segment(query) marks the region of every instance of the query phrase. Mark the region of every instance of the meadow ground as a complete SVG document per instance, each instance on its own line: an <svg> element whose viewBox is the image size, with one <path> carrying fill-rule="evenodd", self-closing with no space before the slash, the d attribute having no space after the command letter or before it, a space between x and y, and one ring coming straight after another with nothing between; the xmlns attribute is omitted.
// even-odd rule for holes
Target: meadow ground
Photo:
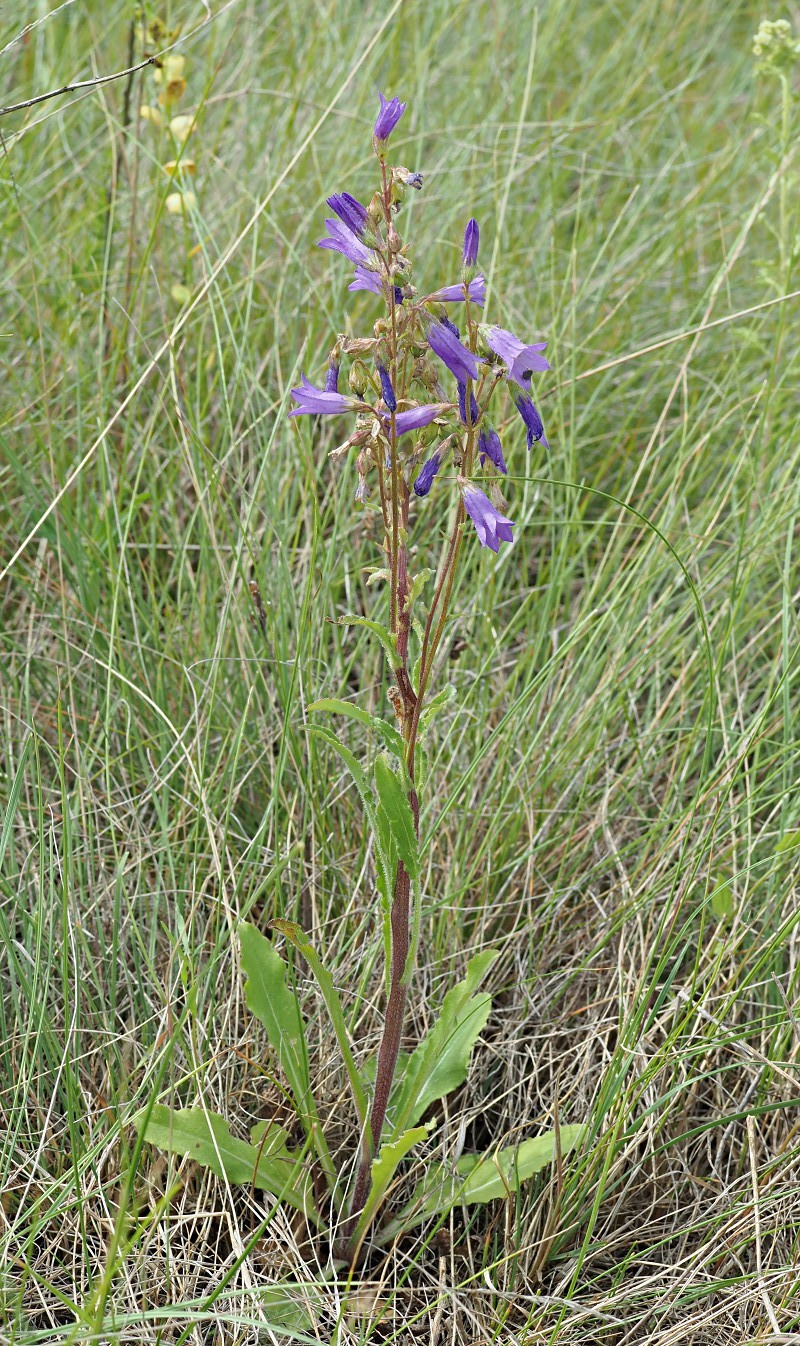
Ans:
<svg viewBox="0 0 800 1346"><path fill-rule="evenodd" d="M798 118L778 79L758 72L750 49L761 6L729 0L356 3L173 0L163 18L181 25L196 203L184 216L169 213L166 136L137 112L158 98L151 68L0 117L2 604L0 903L0 1336L5 1343L517 1343L521 1346L692 1346L798 1340L800 931L798 516ZM516 540L495 558L471 540L439 669L458 691L437 729L425 819L423 947L406 1037L413 1044L474 950L494 946L493 1009L465 1086L447 1101L428 1154L506 1143L562 1120L588 1123L582 1150L508 1199L417 1230L346 1283L324 1280L324 1247L281 1211L243 1258L269 1201L147 1147L134 1167L134 1118L150 1098L213 1107L238 1131L281 1105L266 1037L244 1008L235 931L241 919L297 918L325 949L361 1051L373 1048L382 1025L382 956L369 837L339 758L305 731L311 699L344 695L388 713L386 669L368 631L336 625L340 613L381 604L363 569L380 562L374 514L353 507L354 465L330 463L330 423L287 422L287 397L300 369L319 377L333 333L371 323L373 297L348 294L346 263L314 248L329 192L372 190L370 136L378 88L410 102L393 142L400 160L426 178L402 217L419 276L439 284L453 274L468 216L480 219L491 320L548 340L553 372L537 380L551 449L526 452L520 422L503 426ZM3 107L140 62L130 2L13 0L0 10L0 101ZM333 1143L350 1144L337 1056L313 983L305 982L314 1073ZM296 1285L294 1320L274 1299L277 1280ZM437 555L443 493L425 502ZM252 582L264 597L263 631L254 613Z"/></svg>

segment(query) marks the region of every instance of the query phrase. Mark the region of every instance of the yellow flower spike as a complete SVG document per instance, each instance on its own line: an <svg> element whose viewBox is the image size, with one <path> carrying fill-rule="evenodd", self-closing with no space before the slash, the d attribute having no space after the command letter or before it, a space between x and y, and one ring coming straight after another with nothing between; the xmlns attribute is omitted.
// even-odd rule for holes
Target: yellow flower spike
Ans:
<svg viewBox="0 0 800 1346"><path fill-rule="evenodd" d="M161 111L156 107L151 107L148 105L141 105L139 109L139 114L142 119L151 123L157 127L161 128L164 124L164 120Z"/></svg>
<svg viewBox="0 0 800 1346"><path fill-rule="evenodd" d="M172 118L169 124L171 133L177 142L181 144L185 143L195 124L195 120L192 115L182 114Z"/></svg>

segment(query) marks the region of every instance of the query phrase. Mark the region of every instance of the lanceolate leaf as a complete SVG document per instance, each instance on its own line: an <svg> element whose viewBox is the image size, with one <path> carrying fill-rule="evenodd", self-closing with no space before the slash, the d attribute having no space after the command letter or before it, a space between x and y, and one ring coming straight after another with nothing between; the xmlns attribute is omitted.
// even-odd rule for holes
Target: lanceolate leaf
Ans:
<svg viewBox="0 0 800 1346"><path fill-rule="evenodd" d="M523 1141L518 1145L484 1153L463 1155L452 1168L442 1165L430 1166L403 1211L381 1231L381 1241L387 1241L406 1229L433 1215L446 1213L455 1205L484 1203L517 1192L522 1183L554 1162L557 1152L555 1131L548 1131L539 1136ZM566 1124L558 1129L558 1144L562 1156L566 1155L580 1142L586 1127L580 1124Z"/></svg>
<svg viewBox="0 0 800 1346"><path fill-rule="evenodd" d="M446 994L439 1017L431 1030L415 1049L408 1064L397 1106L395 1132L403 1130L417 1122L433 1102L445 1096L465 1080L472 1049L488 1018L491 1007L491 998L487 993L474 994L497 955L497 950L484 950L470 959L464 979Z"/></svg>
<svg viewBox="0 0 800 1346"><path fill-rule="evenodd" d="M287 965L271 942L253 924L243 923L239 929L243 970L247 975L244 989L247 1006L263 1023L294 1097L295 1103L301 1113L309 1113L310 1088L303 1019L296 996L286 983Z"/></svg>
<svg viewBox="0 0 800 1346"><path fill-rule="evenodd" d="M383 1144L378 1154L372 1163L372 1182L369 1194L357 1226L355 1238L357 1242L367 1230L384 1199L389 1186L399 1164L414 1145L426 1139L434 1124L431 1123L408 1130L392 1141Z"/></svg>
<svg viewBox="0 0 800 1346"><path fill-rule="evenodd" d="M162 1105L154 1105L144 1132L145 1140L167 1151L192 1158L232 1184L249 1185L268 1191L304 1212L318 1225L320 1218L313 1200L311 1178L306 1165L286 1148L286 1131L270 1123L262 1123L253 1130L257 1143L249 1143L232 1136L223 1116L196 1108L174 1110Z"/></svg>
<svg viewBox="0 0 800 1346"><path fill-rule="evenodd" d="M327 711L331 713L344 715L357 721L380 734L387 748L402 759L404 748L402 737L395 726L378 716L372 715L361 707L352 702L336 698L324 698L308 704L307 711Z"/></svg>
<svg viewBox="0 0 800 1346"><path fill-rule="evenodd" d="M375 837L377 857L378 883L387 908L391 905L394 885L394 868L383 844L382 835L378 826L377 809L373 793L365 773L358 760L352 752L341 743L332 731L323 726L311 724L308 729L335 750L347 767L359 792L367 821Z"/></svg>
<svg viewBox="0 0 800 1346"><path fill-rule="evenodd" d="M366 1126L368 1117L368 1100L353 1055L340 1001L332 976L324 967L321 960L309 938L297 923L275 918L271 924L283 934L305 958L321 989L347 1073L361 1130Z"/></svg>
<svg viewBox="0 0 800 1346"><path fill-rule="evenodd" d="M419 882L419 847L414 824L414 818L406 790L399 777L390 766L384 754L375 761L375 782L379 800L379 806L390 829L399 856L414 881Z"/></svg>
<svg viewBox="0 0 800 1346"><path fill-rule="evenodd" d="M398 654L395 641L390 631L379 622L355 614L347 614L339 617L339 624L344 625L357 625L365 627L372 631L380 641L387 654L392 668L397 668L401 666L401 661Z"/></svg>

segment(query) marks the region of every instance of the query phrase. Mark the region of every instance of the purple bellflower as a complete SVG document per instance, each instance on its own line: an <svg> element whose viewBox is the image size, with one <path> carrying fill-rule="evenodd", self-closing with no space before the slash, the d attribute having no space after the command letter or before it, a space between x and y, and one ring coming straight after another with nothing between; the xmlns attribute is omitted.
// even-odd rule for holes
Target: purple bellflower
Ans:
<svg viewBox="0 0 800 1346"><path fill-rule="evenodd" d="M372 252L349 227L338 218L329 218L324 221L330 236L319 240L317 246L339 252L356 265L370 262L374 256Z"/></svg>
<svg viewBox="0 0 800 1346"><path fill-rule="evenodd" d="M465 284L456 284L444 287L426 297L429 302L452 302L463 301L465 297ZM469 300L481 307L484 305L486 288L484 276L479 273L466 287Z"/></svg>
<svg viewBox="0 0 800 1346"><path fill-rule="evenodd" d="M508 331L496 326L482 326L481 331L490 349L506 363L509 377L527 392L529 390L531 373L550 369L549 362L539 353L546 347L547 342L526 345Z"/></svg>
<svg viewBox="0 0 800 1346"><path fill-rule="evenodd" d="M354 279L348 287L349 291L367 290L380 296L383 292L381 281L378 274L359 264L355 268Z"/></svg>
<svg viewBox="0 0 800 1346"><path fill-rule="evenodd" d="M395 414L395 430L397 438L411 431L425 428L438 416L448 409L449 403L439 403L435 404L426 404ZM384 413L383 419L388 419Z"/></svg>
<svg viewBox="0 0 800 1346"><path fill-rule="evenodd" d="M331 374L329 370L325 389L316 388L301 372L301 386L291 389L291 397L299 404L289 413L290 417L305 414L340 414L356 410L361 404L352 398L329 389L328 384Z"/></svg>
<svg viewBox="0 0 800 1346"><path fill-rule="evenodd" d="M329 362L326 378L325 387L325 393L338 393L338 383L340 368L339 364L332 358Z"/></svg>
<svg viewBox="0 0 800 1346"><path fill-rule="evenodd" d="M487 459L492 463L497 470L503 474L507 474L507 469L499 436L496 430L490 426L483 426L480 431L478 441L478 449L482 467Z"/></svg>
<svg viewBox="0 0 800 1346"><path fill-rule="evenodd" d="M467 224L464 237L462 260L465 267L471 267L476 264L479 244L479 228L476 220L473 217Z"/></svg>
<svg viewBox="0 0 800 1346"><path fill-rule="evenodd" d="M441 460L438 453L435 453L423 464L413 486L414 491L418 497L425 497L429 493L433 480L441 465Z"/></svg>
<svg viewBox="0 0 800 1346"><path fill-rule="evenodd" d="M450 323L434 322L427 328L426 337L429 345L434 352L444 363L459 382L464 382L468 379L477 379L480 359L468 349L453 332Z"/></svg>
<svg viewBox="0 0 800 1346"><path fill-rule="evenodd" d="M379 365L378 370L382 391L383 399L387 408L390 413L396 410L397 403L395 394L388 371L383 365Z"/></svg>
<svg viewBox="0 0 800 1346"><path fill-rule="evenodd" d="M463 424L467 426L466 397L466 384L458 381L458 393L459 415ZM470 421L473 426L477 425L480 415L480 410L476 399L474 393L470 392Z"/></svg>
<svg viewBox="0 0 800 1346"><path fill-rule="evenodd" d="M388 100L379 91L380 110L374 126L374 136L377 141L382 143L386 141L394 129L404 113L407 105L403 103L396 97Z"/></svg>
<svg viewBox="0 0 800 1346"><path fill-rule="evenodd" d="M514 390L512 394L513 401L526 426L527 434L527 448L531 449L534 441L540 441L545 447L549 447L544 431L542 420L530 396L523 392L518 392Z"/></svg>
<svg viewBox="0 0 800 1346"><path fill-rule="evenodd" d="M465 508L474 525L481 545L488 547L497 554L501 541L513 542L512 528L513 524L495 509L488 497L478 488L468 482L462 489Z"/></svg>
<svg viewBox="0 0 800 1346"><path fill-rule="evenodd" d="M346 192L339 194L334 194L326 199L328 205L348 229L359 238L363 237L369 223L369 216L366 208L355 198L350 194Z"/></svg>

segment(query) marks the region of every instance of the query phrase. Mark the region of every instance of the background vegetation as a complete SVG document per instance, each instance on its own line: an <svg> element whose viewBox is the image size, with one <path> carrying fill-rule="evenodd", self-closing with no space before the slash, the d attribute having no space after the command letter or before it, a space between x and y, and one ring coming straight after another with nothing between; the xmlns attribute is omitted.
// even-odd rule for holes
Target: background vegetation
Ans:
<svg viewBox="0 0 800 1346"><path fill-rule="evenodd" d="M171 215L168 138L137 112L158 99L152 69L27 107L0 119L2 354L2 877L0 891L0 1331L8 1342L241 1343L283 1340L638 1345L787 1341L798 1328L798 682L798 400L795 140L781 129L780 84L757 73L750 50L760 6L727 0L404 1L174 2L161 11L185 59L195 206ZM379 89L410 102L392 146L426 183L404 212L419 279L454 279L465 220L479 218L491 320L549 340L553 373L538 381L551 452L526 453L518 419L504 432L516 542L496 558L470 545L441 668L459 692L439 729L428 809L423 956L410 1044L475 949L495 945L494 1008L467 1087L450 1100L430 1145L439 1158L529 1134L560 1119L590 1123L585 1151L514 1198L409 1237L347 1287L323 1281L325 1248L283 1211L237 1266L266 1199L147 1148L134 1168L132 1119L149 1098L212 1107L238 1128L287 1110L262 1031L244 1011L235 935L240 919L297 918L327 951L359 1042L372 1048L380 1030L382 958L369 839L338 759L304 730L308 701L344 693L386 713L386 670L368 634L334 624L337 615L379 602L362 569L378 562L375 516L354 507L355 465L329 462L335 427L286 421L286 398L300 368L318 377L334 332L370 324L373 299L348 295L346 263L316 250L327 193L372 190L370 138ZM140 62L130 3L13 1L0 14L0 100L5 106ZM337 1059L313 985L307 982L316 1078L336 1136L347 1137ZM437 487L420 507L437 555L447 494ZM291 1310L274 1293L277 1279L297 1285Z"/></svg>

